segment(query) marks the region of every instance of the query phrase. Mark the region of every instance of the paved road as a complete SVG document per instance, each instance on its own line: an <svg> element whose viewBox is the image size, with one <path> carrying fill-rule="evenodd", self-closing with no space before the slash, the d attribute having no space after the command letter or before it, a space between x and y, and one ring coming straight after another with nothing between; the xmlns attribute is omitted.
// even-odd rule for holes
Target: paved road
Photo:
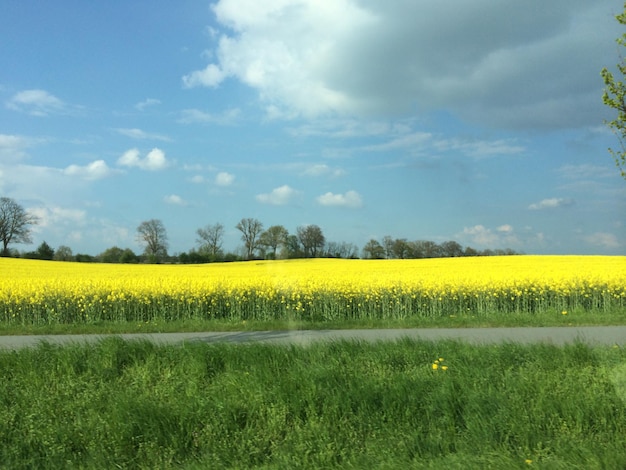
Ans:
<svg viewBox="0 0 626 470"><path fill-rule="evenodd" d="M503 328L426 329L328 330L304 330L249 332L207 332L185 333L101 335L45 335L23 336L0 336L0 349L15 349L35 346L43 341L53 344L96 342L106 337L117 336L126 340L148 339L163 344L190 342L207 342L245 343L258 342L280 344L293 344L306 345L316 341L331 341L353 339L371 342L407 338L431 340L448 339L460 340L480 344L503 342L513 342L524 343L541 342L558 345L574 342L579 340L592 345L626 345L626 326L596 326L590 327Z"/></svg>

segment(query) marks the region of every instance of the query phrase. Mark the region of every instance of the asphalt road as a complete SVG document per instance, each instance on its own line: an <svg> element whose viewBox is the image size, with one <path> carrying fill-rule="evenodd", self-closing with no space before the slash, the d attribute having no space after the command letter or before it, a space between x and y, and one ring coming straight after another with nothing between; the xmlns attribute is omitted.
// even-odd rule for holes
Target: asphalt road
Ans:
<svg viewBox="0 0 626 470"><path fill-rule="evenodd" d="M312 330L267 331L257 332L206 332L184 333L100 335L43 335L21 336L0 336L0 349L9 350L35 346L42 342L53 344L84 343L95 342L111 336L116 336L126 340L142 340L146 339L163 344L176 344L198 342L214 343L218 342L235 343L250 343L257 342L277 344L290 344L307 345L317 341L358 340L370 342L393 340L408 338L430 340L450 339L465 341L477 344L489 344L503 342L527 343L540 342L557 345L580 341L593 345L626 345L626 326L588 326L590 327L488 328L441 329Z"/></svg>

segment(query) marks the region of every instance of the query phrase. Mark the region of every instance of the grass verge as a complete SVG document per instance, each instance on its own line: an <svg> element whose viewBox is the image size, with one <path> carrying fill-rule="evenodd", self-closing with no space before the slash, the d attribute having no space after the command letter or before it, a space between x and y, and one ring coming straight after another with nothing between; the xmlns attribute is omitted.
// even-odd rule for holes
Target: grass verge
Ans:
<svg viewBox="0 0 626 470"><path fill-rule="evenodd" d="M626 448L622 443L626 430L626 350L619 348L593 348L579 343L566 346L507 344L480 347L453 341L431 342L406 340L371 344L358 342L316 343L308 347L294 346L203 344L161 346L146 342L126 342L114 337L93 345L55 346L48 344L13 352L0 352L0 462L7 468L465 468L527 468L532 465L548 468L626 468Z"/></svg>
<svg viewBox="0 0 626 470"><path fill-rule="evenodd" d="M279 320L247 321L217 319L213 320L154 320L147 322L104 322L82 323L53 323L41 325L0 323L0 335L89 334L156 333L214 331L259 331L282 330L325 329L423 328L465 328L488 327L530 327L626 325L626 309L616 309L604 311L591 311L580 309L566 312L554 310L540 313L491 313L480 315L447 315L435 317L410 316L400 319L379 320L375 319L359 319L318 322L290 320L286 321Z"/></svg>

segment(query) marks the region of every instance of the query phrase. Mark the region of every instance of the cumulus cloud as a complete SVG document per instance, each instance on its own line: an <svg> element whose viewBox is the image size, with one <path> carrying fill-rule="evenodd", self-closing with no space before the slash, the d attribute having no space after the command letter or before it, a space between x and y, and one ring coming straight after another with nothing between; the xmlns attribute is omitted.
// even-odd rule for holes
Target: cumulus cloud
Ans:
<svg viewBox="0 0 626 470"><path fill-rule="evenodd" d="M541 201L537 203L530 204L528 207L529 210L536 210L553 209L557 208L570 206L574 203L572 199L558 198L548 198Z"/></svg>
<svg viewBox="0 0 626 470"><path fill-rule="evenodd" d="M257 201L265 204L276 205L285 205L287 204L300 193L296 190L287 185L282 186L274 189L269 193L264 194L260 194L256 196Z"/></svg>
<svg viewBox="0 0 626 470"><path fill-rule="evenodd" d="M104 160L97 160L85 166L71 165L63 170L64 174L71 176L76 176L88 180L97 180L111 176L114 172L106 163Z"/></svg>
<svg viewBox="0 0 626 470"><path fill-rule="evenodd" d="M159 134L151 133L146 132L140 129L134 128L118 128L114 130L120 134L134 139L143 140L155 140L166 141L168 142L172 140L167 136Z"/></svg>
<svg viewBox="0 0 626 470"><path fill-rule="evenodd" d="M349 190L344 194L335 194L331 192L328 192L322 195L317 198L317 202L321 205L326 206L332 206L352 208L360 208L363 204L361 195L357 192L353 190Z"/></svg>
<svg viewBox="0 0 626 470"><path fill-rule="evenodd" d="M232 185L235 179L235 176L229 173L225 172L219 172L216 176L215 180L215 184L218 186L225 187Z"/></svg>
<svg viewBox="0 0 626 470"><path fill-rule="evenodd" d="M164 202L171 205L186 206L187 204L188 203L179 196L175 194L171 194L164 197Z"/></svg>
<svg viewBox="0 0 626 470"><path fill-rule="evenodd" d="M548 5L540 0L526 2L479 0L470 3L417 0L409 2L375 2L367 0L277 0L260 2L251 0L220 0L212 6L217 21L223 27L207 65L182 77L183 87L218 87L225 79L235 79L257 90L270 115L283 117L337 114L354 115L403 112L416 109L448 109L465 118L503 127L522 128L568 127L594 124L602 120L603 108L597 97L602 91L596 72L614 61L613 39L621 33L612 18L615 6L607 0L554 0Z"/></svg>
<svg viewBox="0 0 626 470"><path fill-rule="evenodd" d="M156 171L164 169L168 167L170 163L166 158L164 152L157 148L152 149L144 158L141 158L139 150L135 148L127 151L119 158L117 162L119 166L133 167L137 167L143 170Z"/></svg>
<svg viewBox="0 0 626 470"><path fill-rule="evenodd" d="M26 113L35 116L46 116L50 114L61 113L66 109L66 104L61 100L55 96L44 90L36 89L20 91L12 97L7 103L7 108Z"/></svg>

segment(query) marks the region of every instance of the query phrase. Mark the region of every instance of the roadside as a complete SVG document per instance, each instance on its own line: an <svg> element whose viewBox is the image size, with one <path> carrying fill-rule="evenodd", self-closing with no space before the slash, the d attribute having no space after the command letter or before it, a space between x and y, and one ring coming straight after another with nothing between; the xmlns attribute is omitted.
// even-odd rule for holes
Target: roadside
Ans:
<svg viewBox="0 0 626 470"><path fill-rule="evenodd" d="M541 342L558 345L579 341L592 345L626 346L626 326L582 326L580 327L526 327L504 328L438 328L416 329L371 329L333 330L290 330L268 331L166 333L142 334L51 335L0 336L0 349L17 349L36 346L43 342L51 344L68 344L93 343L109 337L119 337L125 340L148 340L163 344L205 342L248 343L253 342L260 343L306 345L316 341L330 341L353 340L372 342L379 341L391 341L406 338L434 341L439 340L458 340L478 344L490 344L502 342L529 343Z"/></svg>

